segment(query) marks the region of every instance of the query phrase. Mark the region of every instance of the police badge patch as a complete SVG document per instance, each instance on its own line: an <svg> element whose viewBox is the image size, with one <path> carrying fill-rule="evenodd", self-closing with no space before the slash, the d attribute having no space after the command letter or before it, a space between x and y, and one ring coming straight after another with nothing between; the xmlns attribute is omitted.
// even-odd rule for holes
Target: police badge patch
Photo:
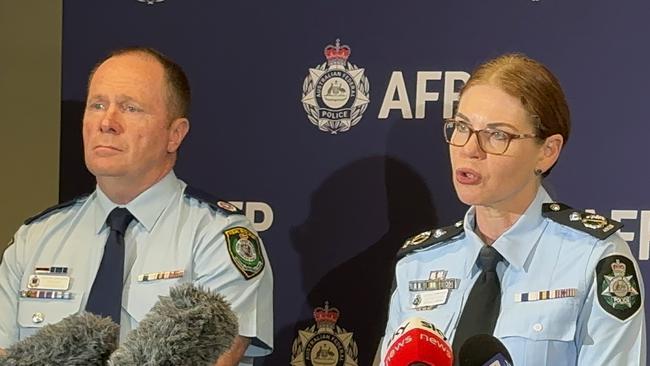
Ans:
<svg viewBox="0 0 650 366"><path fill-rule="evenodd" d="M369 80L364 74L365 69L356 66L347 61L351 53L350 47L346 45L341 45L338 38L335 45L328 45L324 50L324 54L327 60L325 63L309 69L309 73L306 77L303 84L302 104L310 121L322 131L334 134L347 131L359 122L369 103Z"/></svg>
<svg viewBox="0 0 650 366"><path fill-rule="evenodd" d="M258 237L249 230L243 227L234 227L224 231L229 254L233 262L238 269L247 280L256 276L261 272L264 267L265 263L262 253Z"/></svg>
<svg viewBox="0 0 650 366"><path fill-rule="evenodd" d="M318 307L314 310L313 315L317 324L300 331L298 337L294 340L292 348L292 355L291 366L357 366L358 358L358 349L352 337L353 333L347 331L336 324L340 314L338 308L330 308L327 301L324 308Z"/></svg>
<svg viewBox="0 0 650 366"><path fill-rule="evenodd" d="M600 260L596 268L596 279L598 300L601 307L610 314L621 320L626 320L636 313L641 308L641 297L639 291L638 279L634 265L630 259L621 255L611 255Z"/></svg>

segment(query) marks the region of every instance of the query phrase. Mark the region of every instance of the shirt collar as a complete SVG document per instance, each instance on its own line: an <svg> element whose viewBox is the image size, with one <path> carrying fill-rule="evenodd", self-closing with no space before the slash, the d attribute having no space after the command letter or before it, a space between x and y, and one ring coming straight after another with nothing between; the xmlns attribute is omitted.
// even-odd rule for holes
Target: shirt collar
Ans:
<svg viewBox="0 0 650 366"><path fill-rule="evenodd" d="M510 265L519 270L525 270L526 262L543 231L545 226L540 224L543 222L542 209L543 203L554 202L544 188L540 186L534 199L521 217L493 243L493 247L499 252ZM468 253L466 267L466 272L468 276L472 270L481 248L484 244L475 231L475 207L471 206L465 216L464 223L464 228L471 245L467 247Z"/></svg>
<svg viewBox="0 0 650 366"><path fill-rule="evenodd" d="M96 188L96 195L97 203L95 213L95 229L98 234L105 226L106 219L112 210L116 207L126 207L140 224L150 233L154 225L164 210L169 200L164 197L173 197L175 192L179 190L180 184L173 171L170 171L166 176L125 205L119 205L111 201L101 189L98 185Z"/></svg>

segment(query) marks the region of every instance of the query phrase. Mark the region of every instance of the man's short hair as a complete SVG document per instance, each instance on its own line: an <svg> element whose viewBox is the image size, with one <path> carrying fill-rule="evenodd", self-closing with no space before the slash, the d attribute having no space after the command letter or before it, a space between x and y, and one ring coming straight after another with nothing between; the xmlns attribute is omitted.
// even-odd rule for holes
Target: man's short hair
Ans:
<svg viewBox="0 0 650 366"><path fill-rule="evenodd" d="M191 98L191 92L188 79L183 69L176 63L160 52L150 47L135 46L118 49L111 52L94 66L89 76L88 87L95 73L99 66L109 59L113 57L129 54L142 54L153 58L160 63L163 68L168 86L167 94L170 117L174 119L184 117L188 117L189 113Z"/></svg>

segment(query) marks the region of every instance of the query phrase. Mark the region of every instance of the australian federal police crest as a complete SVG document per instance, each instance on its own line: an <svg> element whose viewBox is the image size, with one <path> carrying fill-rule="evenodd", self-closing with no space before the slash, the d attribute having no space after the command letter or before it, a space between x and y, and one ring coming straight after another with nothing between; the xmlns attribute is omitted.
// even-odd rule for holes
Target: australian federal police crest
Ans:
<svg viewBox="0 0 650 366"><path fill-rule="evenodd" d="M358 350L356 344L353 339L353 333L347 331L336 324L340 314L338 308L330 308L326 301L325 307L317 307L313 313L316 324L298 332L298 336L294 341L292 348L292 355L291 366L358 366Z"/></svg>
<svg viewBox="0 0 650 366"><path fill-rule="evenodd" d="M302 103L310 121L322 131L334 134L348 131L360 121L369 103L369 80L364 74L365 69L359 68L347 61L351 53L351 48L347 45L341 45L339 38L334 45L329 45L323 50L327 61L310 69L303 83Z"/></svg>

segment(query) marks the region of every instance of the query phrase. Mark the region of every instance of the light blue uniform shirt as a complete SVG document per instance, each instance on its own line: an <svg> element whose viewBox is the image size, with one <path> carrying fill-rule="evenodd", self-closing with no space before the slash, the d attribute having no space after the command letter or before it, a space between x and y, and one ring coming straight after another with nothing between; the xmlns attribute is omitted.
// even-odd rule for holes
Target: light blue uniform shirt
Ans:
<svg viewBox="0 0 650 366"><path fill-rule="evenodd" d="M492 244L505 259L497 267L502 289L501 308L494 334L507 348L516 366L549 365L557 366L582 365L586 366L605 365L646 365L646 341L643 285L638 266L631 253L627 243L616 234L601 240L585 232L574 229L542 216L542 203L553 202L544 189L540 188L535 199L516 223ZM390 338L400 324L410 317L422 317L440 328L451 343L465 302L480 272L475 262L483 243L475 232L475 207L470 207L463 222L464 231L453 238L410 253L397 262L395 273L397 286L391 297L388 321L382 345L382 361ZM600 259L615 254L632 259L639 281L641 307L624 322L602 309L595 291L600 291L596 281L595 268ZM458 289L450 289L447 301L429 310L417 310L413 304L416 291L409 291L409 281L429 279L432 271L446 271L446 279L460 279ZM559 289L577 289L576 296L535 301L516 301L520 294Z"/></svg>
<svg viewBox="0 0 650 366"><path fill-rule="evenodd" d="M249 220L241 214L226 214L197 199L184 196L186 185L171 172L167 176L124 206L135 216L125 235L125 267L121 323L121 338L137 326L161 295L168 295L170 287L186 282L198 284L217 291L229 301L239 320L239 335L252 338L251 344L246 351L246 359L239 365L252 365L252 358L270 353L273 346L273 284L271 268L263 244L259 241L265 265L261 273L247 280L237 268L227 249L224 231L234 227L243 227L255 233ZM69 315L84 309L96 273L101 261L109 229L105 223L107 216L116 205L99 188L91 195L19 228L14 238L14 243L5 251L0 271L0 348L7 348L13 343L36 332L44 325L57 322ZM69 267L71 300L22 298L18 295L26 286L36 267ZM138 282L138 275L171 271L185 271L182 278ZM33 318L35 313L41 313L44 321L36 323Z"/></svg>

